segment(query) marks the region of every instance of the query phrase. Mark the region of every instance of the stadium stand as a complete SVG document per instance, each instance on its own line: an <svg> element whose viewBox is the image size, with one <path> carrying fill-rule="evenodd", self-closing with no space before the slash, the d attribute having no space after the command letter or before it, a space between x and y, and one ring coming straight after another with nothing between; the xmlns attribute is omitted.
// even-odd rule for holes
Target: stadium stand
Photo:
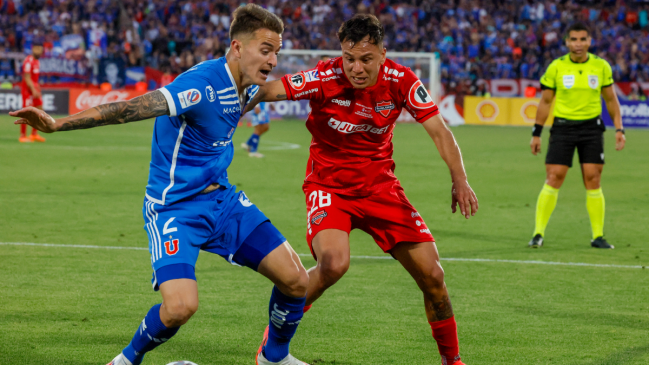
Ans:
<svg viewBox="0 0 649 365"><path fill-rule="evenodd" d="M538 79L551 60L567 52L562 40L565 28L573 21L583 21L594 29L592 52L608 60L612 65L616 81L649 81L649 4L627 0L579 1L485 0L413 1L367 0L360 1L290 0L261 0L255 2L280 15L286 24L284 49L338 49L336 33L340 21L358 12L375 13L386 27L386 43L389 50L440 52L442 63L442 81L446 85L468 80L474 81L473 93L480 93L479 79ZM222 56L227 46L230 14L241 2L234 0L212 1L195 0L184 1L150 0L146 1L74 0L0 0L0 47L13 52L21 52L29 47L35 36L43 39L50 55L65 54L69 57L85 57L96 62L101 58L121 58L125 64L132 66L148 66L167 74L177 74L202 61ZM0 77L12 77L9 64L2 64Z"/></svg>

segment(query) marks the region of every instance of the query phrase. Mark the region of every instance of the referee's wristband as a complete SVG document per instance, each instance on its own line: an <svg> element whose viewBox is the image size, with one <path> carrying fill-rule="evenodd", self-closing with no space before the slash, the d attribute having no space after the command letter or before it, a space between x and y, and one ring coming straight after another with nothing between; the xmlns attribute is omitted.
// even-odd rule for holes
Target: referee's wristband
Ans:
<svg viewBox="0 0 649 365"><path fill-rule="evenodd" d="M622 132L620 133L625 134L625 130L623 128L621 129L616 129L616 132Z"/></svg>
<svg viewBox="0 0 649 365"><path fill-rule="evenodd" d="M543 125L535 124L534 123L532 134L532 136L536 137L540 137L542 133L543 129Z"/></svg>

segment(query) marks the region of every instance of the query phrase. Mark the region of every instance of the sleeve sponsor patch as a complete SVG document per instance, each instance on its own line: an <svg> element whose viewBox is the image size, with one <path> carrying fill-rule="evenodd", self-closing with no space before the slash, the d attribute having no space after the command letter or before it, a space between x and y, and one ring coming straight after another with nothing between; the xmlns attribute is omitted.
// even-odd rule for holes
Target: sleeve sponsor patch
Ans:
<svg viewBox="0 0 649 365"><path fill-rule="evenodd" d="M184 91L177 94L180 103L182 108L184 109L190 106L198 104L201 100L202 96L198 89L190 89L185 91Z"/></svg>
<svg viewBox="0 0 649 365"><path fill-rule="evenodd" d="M299 73L291 76L290 75L289 82L291 86L295 91L299 91L303 89L306 83L305 74L302 72Z"/></svg>
<svg viewBox="0 0 649 365"><path fill-rule="evenodd" d="M306 71L305 74L306 82L318 81L319 79L319 71L317 70Z"/></svg>
<svg viewBox="0 0 649 365"><path fill-rule="evenodd" d="M417 80L412 86L408 94L408 102L413 108L420 109L425 109L433 107L435 105L430 95L427 90L424 86L421 80Z"/></svg>

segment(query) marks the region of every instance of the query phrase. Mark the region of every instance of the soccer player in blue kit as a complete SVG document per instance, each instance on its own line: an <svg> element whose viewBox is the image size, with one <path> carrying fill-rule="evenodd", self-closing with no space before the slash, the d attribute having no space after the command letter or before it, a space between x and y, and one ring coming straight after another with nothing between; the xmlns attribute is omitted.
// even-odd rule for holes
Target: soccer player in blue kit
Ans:
<svg viewBox="0 0 649 365"><path fill-rule="evenodd" d="M15 124L28 124L42 132L68 131L156 118L153 134L151 163L143 210L153 270L152 286L162 294L162 303L152 307L146 315L131 341L108 365L136 365L141 363L145 354L170 339L198 309L198 292L194 267L200 250L221 255L231 263L249 267L270 279L274 284L269 305L270 331L268 339L257 355L257 364L305 365L289 354L289 344L303 315L308 276L297 255L286 240L263 213L240 191L228 182L227 169L233 157L232 137L245 106L267 79L270 72L277 64L277 54L281 47L282 21L275 15L254 4L249 4L235 10L230 30L231 48L226 57L201 63L181 75L170 85L131 100L101 105L74 115L56 120L41 110L29 107L9 114L21 118Z"/></svg>
<svg viewBox="0 0 649 365"><path fill-rule="evenodd" d="M250 157L264 158L264 155L258 152L259 140L262 134L266 133L269 129L270 125L270 117L268 107L270 105L264 102L260 102L253 110L252 117L252 123L254 130L247 142L242 143L242 148L248 150Z"/></svg>

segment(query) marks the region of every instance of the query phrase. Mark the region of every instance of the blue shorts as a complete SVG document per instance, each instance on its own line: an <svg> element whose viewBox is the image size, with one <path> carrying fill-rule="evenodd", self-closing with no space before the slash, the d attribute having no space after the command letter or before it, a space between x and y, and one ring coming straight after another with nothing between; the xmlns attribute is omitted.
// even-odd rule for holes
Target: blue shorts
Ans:
<svg viewBox="0 0 649 365"><path fill-rule="evenodd" d="M270 123L270 119L266 118L262 119L253 118L252 123L253 126L261 125L265 124L269 124Z"/></svg>
<svg viewBox="0 0 649 365"><path fill-rule="evenodd" d="M184 278L195 279L194 268L200 250L218 254L233 264L256 269L263 258L286 240L259 209L250 201L242 191L236 193L236 187L223 188L166 206L159 205L145 199L143 210L145 226L149 239L149 249L151 256L151 262L154 273L152 283L155 291L163 281Z"/></svg>

